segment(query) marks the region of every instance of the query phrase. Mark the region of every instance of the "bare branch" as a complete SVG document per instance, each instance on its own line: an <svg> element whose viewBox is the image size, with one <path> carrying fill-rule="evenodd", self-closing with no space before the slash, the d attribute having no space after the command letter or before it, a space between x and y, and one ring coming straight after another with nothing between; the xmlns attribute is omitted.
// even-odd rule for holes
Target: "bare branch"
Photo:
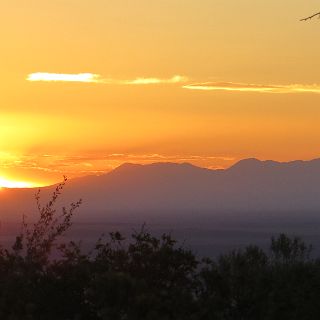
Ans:
<svg viewBox="0 0 320 320"><path fill-rule="evenodd" d="M63 207L60 216L56 211L55 206L60 195L66 183L67 179L65 176L63 181L57 186L51 196L50 200L44 205L41 204L40 199L40 190L36 193L35 197L39 214L39 219L30 227L27 222L25 216L23 216L22 229L21 233L16 239L13 248L15 255L23 255L27 259L34 262L39 262L44 266L47 262L52 251L56 246L56 240L68 230L72 224L72 218L75 211L80 206L82 201L81 199L75 203L71 203L69 208Z"/></svg>
<svg viewBox="0 0 320 320"><path fill-rule="evenodd" d="M318 12L314 14L305 18L299 20L301 21L305 21L310 20L317 16L320 18L320 12Z"/></svg>

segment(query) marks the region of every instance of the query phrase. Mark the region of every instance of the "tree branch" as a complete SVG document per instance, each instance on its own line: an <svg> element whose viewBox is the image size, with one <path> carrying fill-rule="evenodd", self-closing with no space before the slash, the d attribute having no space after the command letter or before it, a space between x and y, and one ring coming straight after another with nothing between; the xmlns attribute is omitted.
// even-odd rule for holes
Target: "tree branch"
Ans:
<svg viewBox="0 0 320 320"><path fill-rule="evenodd" d="M320 12L318 12L314 14L305 18L299 20L301 21L305 21L310 20L317 16L320 18Z"/></svg>

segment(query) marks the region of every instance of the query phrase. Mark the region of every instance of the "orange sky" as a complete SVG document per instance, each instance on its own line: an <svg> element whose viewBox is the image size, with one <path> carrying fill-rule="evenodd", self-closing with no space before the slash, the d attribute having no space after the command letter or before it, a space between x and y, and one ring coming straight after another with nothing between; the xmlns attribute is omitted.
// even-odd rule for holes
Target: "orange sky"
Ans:
<svg viewBox="0 0 320 320"><path fill-rule="evenodd" d="M319 19L299 23L301 18L319 10L319 1L277 0L262 1L252 0L156 0L125 1L121 0L3 0L0 4L1 75L0 80L0 180L29 182L39 185L59 181L64 173L69 178L81 175L103 173L124 162L146 163L160 161L190 162L200 166L213 167L228 167L241 158L252 157L284 161L320 157L320 71Z"/></svg>

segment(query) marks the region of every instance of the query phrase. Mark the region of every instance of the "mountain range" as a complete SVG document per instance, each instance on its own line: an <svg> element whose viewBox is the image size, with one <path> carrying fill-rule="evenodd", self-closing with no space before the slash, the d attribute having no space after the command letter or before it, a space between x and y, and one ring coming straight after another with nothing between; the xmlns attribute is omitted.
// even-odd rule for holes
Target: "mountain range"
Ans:
<svg viewBox="0 0 320 320"><path fill-rule="evenodd" d="M146 165L126 163L106 174L98 176L90 176L69 180L64 190L58 206L67 204L82 198L83 202L76 219L89 222L106 221L124 222L131 221L162 222L175 221L175 223L202 223L222 221L259 221L263 223L270 220L277 221L320 221L320 159L308 161L294 161L290 162L262 161L252 158L240 161L228 169L213 170L197 167L187 163L157 163ZM0 193L0 218L6 220L15 220L20 219L22 212L32 216L36 210L34 196L36 189L3 189ZM42 202L46 201L48 194L52 191L52 187L46 187L42 189Z"/></svg>

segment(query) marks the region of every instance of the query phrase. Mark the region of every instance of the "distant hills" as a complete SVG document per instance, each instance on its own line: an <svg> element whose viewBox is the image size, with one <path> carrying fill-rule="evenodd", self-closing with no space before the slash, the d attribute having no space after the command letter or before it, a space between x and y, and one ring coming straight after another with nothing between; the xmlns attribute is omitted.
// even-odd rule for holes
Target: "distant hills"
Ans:
<svg viewBox="0 0 320 320"><path fill-rule="evenodd" d="M240 161L233 166L225 170L211 170L197 167L187 163L156 163L147 165L131 164L124 164L109 173L99 176L90 176L69 180L62 197L65 204L75 201L79 198L83 198L83 203L77 219L84 221L107 221L122 222L139 220L157 222L168 221L196 223L202 223L227 220L242 221L258 220L267 222L271 219L299 221L306 221L320 218L320 159L308 161L295 161L283 163L272 161L260 161L256 159L246 159ZM22 212L29 213L34 212L34 196L35 190L26 190L9 189L0 191L0 213L1 219L14 220L20 218ZM44 197L52 188L43 188Z"/></svg>

